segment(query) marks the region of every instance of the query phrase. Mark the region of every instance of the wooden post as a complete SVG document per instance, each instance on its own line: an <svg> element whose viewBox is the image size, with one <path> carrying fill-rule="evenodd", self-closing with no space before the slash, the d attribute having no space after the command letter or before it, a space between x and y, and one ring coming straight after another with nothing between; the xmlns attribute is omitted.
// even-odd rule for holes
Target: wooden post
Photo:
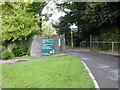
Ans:
<svg viewBox="0 0 120 90"><path fill-rule="evenodd" d="M114 42L112 42L112 53L114 50Z"/></svg>
<svg viewBox="0 0 120 90"><path fill-rule="evenodd" d="M92 51L92 36L90 34L90 51Z"/></svg>

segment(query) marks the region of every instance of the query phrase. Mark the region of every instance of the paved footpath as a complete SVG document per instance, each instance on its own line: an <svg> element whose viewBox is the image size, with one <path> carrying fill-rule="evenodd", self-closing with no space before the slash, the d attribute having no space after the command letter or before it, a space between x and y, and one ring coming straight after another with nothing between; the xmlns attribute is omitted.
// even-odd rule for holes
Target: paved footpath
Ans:
<svg viewBox="0 0 120 90"><path fill-rule="evenodd" d="M89 68L96 80L100 88L118 88L118 56L107 55L96 52L92 52L84 50L69 49L68 48L65 52L72 55L76 56L85 62Z"/></svg>
<svg viewBox="0 0 120 90"><path fill-rule="evenodd" d="M27 61L40 60L38 59L22 59L10 60L4 60L0 59L0 63L14 63L18 62Z"/></svg>

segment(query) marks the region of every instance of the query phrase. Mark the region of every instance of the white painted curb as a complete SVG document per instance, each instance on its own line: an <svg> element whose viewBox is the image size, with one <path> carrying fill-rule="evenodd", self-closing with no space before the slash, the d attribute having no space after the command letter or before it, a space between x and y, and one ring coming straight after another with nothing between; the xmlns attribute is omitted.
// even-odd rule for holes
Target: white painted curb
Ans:
<svg viewBox="0 0 120 90"><path fill-rule="evenodd" d="M89 74L94 83L96 89L97 87L97 89L100 88L98 84L93 75L88 67L85 63L86 62L82 61L84 65L88 71Z"/></svg>

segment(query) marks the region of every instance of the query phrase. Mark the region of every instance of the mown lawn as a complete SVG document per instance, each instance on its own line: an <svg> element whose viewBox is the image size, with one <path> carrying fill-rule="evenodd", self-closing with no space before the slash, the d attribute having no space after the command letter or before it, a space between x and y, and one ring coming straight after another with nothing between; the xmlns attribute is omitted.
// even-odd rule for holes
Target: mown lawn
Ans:
<svg viewBox="0 0 120 90"><path fill-rule="evenodd" d="M27 56L23 56L21 57L15 57L11 58L14 60L15 59L37 59L41 57L39 57Z"/></svg>
<svg viewBox="0 0 120 90"><path fill-rule="evenodd" d="M94 88L94 86L93 82L88 74L87 70L85 69L84 65L80 60L73 56L61 56L60 58L60 53L59 55L55 55L46 57L40 58L40 60L30 61L23 62L9 66L8 63L2 65L2 83L3 83L2 87L7 88Z"/></svg>

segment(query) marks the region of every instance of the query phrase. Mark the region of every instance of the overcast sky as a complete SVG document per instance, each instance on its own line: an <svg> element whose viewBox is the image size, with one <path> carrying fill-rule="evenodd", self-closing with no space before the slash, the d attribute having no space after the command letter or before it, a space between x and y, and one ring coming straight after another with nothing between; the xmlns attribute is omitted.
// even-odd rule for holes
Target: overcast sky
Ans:
<svg viewBox="0 0 120 90"><path fill-rule="evenodd" d="M48 13L46 14L52 14L52 16L50 18L46 23L48 25L51 27L52 27L52 22L55 21L59 21L59 19L60 17L65 15L65 13L61 11L58 11L57 7L56 9L56 4L52 1L50 1L44 8L42 12L42 14ZM76 29L73 30L72 28L76 28L77 30L77 26L74 24L70 26L71 30L72 30L74 31ZM66 11L70 11L71 10L65 9ZM60 2L59 1L59 3L60 3ZM44 23L45 23L45 22L44 21Z"/></svg>
<svg viewBox="0 0 120 90"><path fill-rule="evenodd" d="M50 1L44 8L42 12L42 14L48 13L46 14L52 14L52 17L51 15L49 22L48 20L47 24L51 24L53 20L54 21L57 21L59 19L57 18L61 18L60 17L65 15L65 13L61 11L58 11L57 7L56 9L56 4L52 1Z"/></svg>

